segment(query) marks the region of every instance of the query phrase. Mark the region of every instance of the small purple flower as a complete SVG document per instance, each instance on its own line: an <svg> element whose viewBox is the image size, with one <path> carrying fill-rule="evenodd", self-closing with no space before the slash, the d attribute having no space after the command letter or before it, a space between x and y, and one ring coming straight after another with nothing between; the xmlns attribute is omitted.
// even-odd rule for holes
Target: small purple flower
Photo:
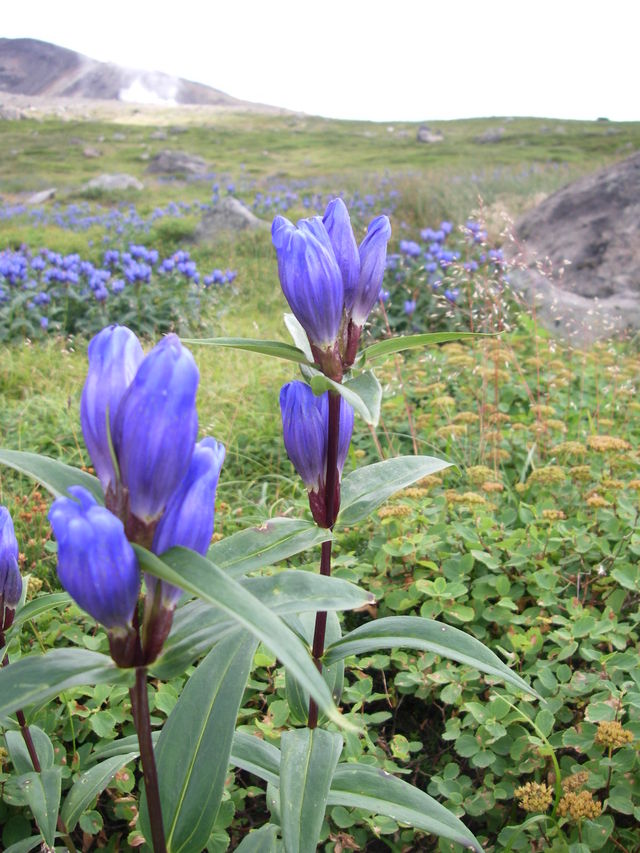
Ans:
<svg viewBox="0 0 640 853"><path fill-rule="evenodd" d="M444 295L447 300L453 304L455 304L458 298L459 293L459 289L445 289Z"/></svg>
<svg viewBox="0 0 640 853"><path fill-rule="evenodd" d="M417 243L413 241L401 240L399 246L401 252L411 257L417 257L422 254L422 250L421 246Z"/></svg>
<svg viewBox="0 0 640 853"><path fill-rule="evenodd" d="M63 497L55 500L48 514L58 545L58 575L63 586L80 607L111 631L123 633L130 629L140 587L140 574L135 554L125 535L123 523L107 509L99 505L87 490L79 486L72 486L67 490L78 501Z"/></svg>
<svg viewBox="0 0 640 853"><path fill-rule="evenodd" d="M416 300L406 300L404 303L404 311L407 315L411 316L415 312L416 308Z"/></svg>

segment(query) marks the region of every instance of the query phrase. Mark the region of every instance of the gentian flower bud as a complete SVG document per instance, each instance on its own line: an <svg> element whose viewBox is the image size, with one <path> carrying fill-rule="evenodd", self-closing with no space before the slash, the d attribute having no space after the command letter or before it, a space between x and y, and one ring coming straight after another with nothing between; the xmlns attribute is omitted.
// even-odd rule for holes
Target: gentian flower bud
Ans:
<svg viewBox="0 0 640 853"><path fill-rule="evenodd" d="M186 476L171 497L155 531L152 546L153 552L160 555L174 546L188 547L204 556L208 550L214 527L215 496L220 472L225 456L225 447L213 438L208 437L196 444ZM147 575L146 580L148 590L152 596L157 583L161 583L163 588L163 604L174 607L181 593L177 588Z"/></svg>
<svg viewBox="0 0 640 853"><path fill-rule="evenodd" d="M387 244L391 234L391 226L387 216L383 215L377 217L369 224L367 234L359 248L360 262L360 274L351 312L351 320L355 326L362 327L379 297L385 268Z"/></svg>
<svg viewBox="0 0 640 853"><path fill-rule="evenodd" d="M138 597L140 582L139 568L135 554L125 535L123 523L107 509L99 505L87 490L79 486L72 486L68 490L78 501L63 497L55 500L48 514L58 545L58 575L63 586L80 607L115 634L127 633L131 628L133 615Z"/></svg>
<svg viewBox="0 0 640 853"><path fill-rule="evenodd" d="M22 592L22 580L19 569L18 562L19 550L11 515L6 507L0 505L0 633L9 628L12 623L16 607L20 600Z"/></svg>
<svg viewBox="0 0 640 853"><path fill-rule="evenodd" d="M124 326L110 326L105 328L92 339L88 349L89 369L82 394L80 411L83 436L97 475L105 492L115 488L116 474L112 461L107 432L107 411L110 431L113 436L115 419L120 402L127 388L132 381L144 357L141 345L134 333Z"/></svg>
<svg viewBox="0 0 640 853"><path fill-rule="evenodd" d="M344 293L344 306L349 315L352 309L360 276L360 257L347 208L342 198L336 198L329 202L322 221L330 239L334 254L343 277Z"/></svg>
<svg viewBox="0 0 640 853"><path fill-rule="evenodd" d="M199 373L192 355L180 342L176 334L170 334L158 343L142 362L133 380L127 389L119 405L114 425L113 442L120 469L122 483L128 492L129 508L132 515L146 526L157 520L187 472L193 451L198 423L195 402Z"/></svg>
<svg viewBox="0 0 640 853"><path fill-rule="evenodd" d="M325 238L321 221L302 221L297 229L282 216L277 216L272 224L272 240L277 253L279 274L283 292L294 314L306 332L312 348L325 352L334 348L342 320L344 293L342 274L332 250L328 234Z"/></svg>
<svg viewBox="0 0 640 853"><path fill-rule="evenodd" d="M328 392L316 397L309 386L298 380L284 385L280 393L280 400L285 448L290 459L308 490L310 507L314 518L320 526L327 527L334 522L326 519L326 487L328 436ZM339 482L347 455L353 429L354 415L352 407L341 396L337 464L338 472L337 492L334 507L339 508Z"/></svg>

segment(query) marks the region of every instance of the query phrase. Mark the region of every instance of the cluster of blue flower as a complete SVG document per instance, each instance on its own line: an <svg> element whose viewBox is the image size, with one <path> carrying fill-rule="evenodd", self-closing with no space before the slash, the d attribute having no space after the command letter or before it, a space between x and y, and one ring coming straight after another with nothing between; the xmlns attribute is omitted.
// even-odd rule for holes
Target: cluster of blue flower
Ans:
<svg viewBox="0 0 640 853"><path fill-rule="evenodd" d="M284 213L293 208L303 208L311 214L322 215L329 202L335 197L337 193L327 193L315 188L310 181L300 181L287 184L276 184L264 192L257 191L250 206L259 215L269 215ZM362 194L357 191L340 194L350 211L351 219L362 223L376 209L390 216L396 208L399 194L390 184L390 178L383 178L375 192Z"/></svg>
<svg viewBox="0 0 640 853"><path fill-rule="evenodd" d="M340 197L330 201L322 218L318 216L299 221L296 227L282 216L276 216L272 226L272 240L277 253L279 277L285 297L306 335L316 363L328 377L338 382L354 362L360 337L370 312L379 299L391 229L388 216L380 215L370 222L364 240L357 246L346 205ZM288 455L307 488L310 508L316 523L323 527L332 527L340 504L340 479L352 435L354 416L353 410L343 397L335 396L334 427L338 429L334 457L330 463L329 441L332 419L331 404L328 392L316 397L308 384L294 380L283 387L280 396L284 441ZM330 467L338 474L335 481L328 476Z"/></svg>
<svg viewBox="0 0 640 853"><path fill-rule="evenodd" d="M470 306L462 303L468 294L473 295L473 286L479 279L500 291L508 281L505 260L501 249L487 248L487 232L480 222L468 220L462 229L455 229L452 222L442 221L437 229L427 228L420 231L420 241L404 239L399 242L399 252L389 256L381 298L385 305L386 319L394 330L426 331L449 326L452 318L451 310L455 305L467 312Z"/></svg>
<svg viewBox="0 0 640 853"><path fill-rule="evenodd" d="M138 303L140 287L152 288L155 295L165 287L169 296L176 290L189 288L194 299L214 285L230 284L236 277L236 271L215 269L203 277L188 252L181 250L161 260L157 250L131 243L126 251L108 249L104 252L102 264L97 265L75 253L64 255L44 248L35 253L27 249L0 251L0 340L19 334L33 335L38 329L67 333L93 332L91 305L103 308L98 319L101 327L106 320L117 320L133 299ZM83 318L90 326L83 326Z"/></svg>
<svg viewBox="0 0 640 853"><path fill-rule="evenodd" d="M172 201L163 207L157 207L148 215L141 214L134 204L120 204L110 208L88 202L67 204L55 203L49 207L45 207L22 204L6 204L0 207L0 221L18 220L28 223L30 227L43 227L54 226L63 230L78 232L85 232L94 227L105 231L104 241L109 242L115 237L125 234L148 233L153 225L159 220L165 218L181 218L187 215L200 213L211 208L209 204L198 202Z"/></svg>
<svg viewBox="0 0 640 853"><path fill-rule="evenodd" d="M89 369L81 400L81 422L84 439L104 493L104 506L86 489L78 485L68 489L75 500L63 496L55 501L48 515L58 543L58 573L62 584L83 609L107 627L112 655L121 666L143 665L155 659L170 628L173 612L181 593L177 588L147 575L142 626L138 625L136 611L141 581L141 571L131 543L139 543L159 555L177 545L205 554L213 532L215 493L225 454L224 446L211 437L196 443L198 424L196 401L199 373L193 357L173 333L162 339L146 357L136 336L124 326L113 326L104 329L89 343Z"/></svg>

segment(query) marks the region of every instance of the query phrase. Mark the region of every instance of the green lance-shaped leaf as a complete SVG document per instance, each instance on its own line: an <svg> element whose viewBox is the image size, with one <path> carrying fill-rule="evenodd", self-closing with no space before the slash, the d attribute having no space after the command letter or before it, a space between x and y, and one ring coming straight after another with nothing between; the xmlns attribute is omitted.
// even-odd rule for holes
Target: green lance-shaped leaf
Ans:
<svg viewBox="0 0 640 853"><path fill-rule="evenodd" d="M377 425L379 419L382 395L382 389L378 380L374 373L368 370L358 374L342 383L335 382L314 368L307 366L302 366L302 372L309 381L311 387L315 394L319 395L327 391L334 391L340 394L367 423L373 426Z"/></svg>
<svg viewBox="0 0 640 853"><path fill-rule="evenodd" d="M16 773L23 774L34 770L33 764L21 732L14 730L5 731L5 742ZM37 726L31 725L29 728L41 769L48 769L54 766L54 748L48 735Z"/></svg>
<svg viewBox="0 0 640 853"><path fill-rule="evenodd" d="M45 702L67 689L74 687L104 683L132 683L132 672L118 668L108 656L87 650L70 648L52 650L43 655L29 655L14 662L0 670L0 718L17 710L38 703Z"/></svg>
<svg viewBox="0 0 640 853"><path fill-rule="evenodd" d="M217 644L192 675L163 728L155 750L167 847L168 853L186 853L204 848L211 834L222 797L237 716L258 640L246 631L239 636L232 636ZM141 830L147 839L151 837L147 803L144 797L141 808Z"/></svg>
<svg viewBox="0 0 640 853"><path fill-rule="evenodd" d="M54 843L61 792L61 766L54 766L39 773L33 772L25 774L21 777L20 786L40 831L48 846L52 847Z"/></svg>
<svg viewBox="0 0 640 853"><path fill-rule="evenodd" d="M253 774L267 782L279 786L280 760L280 750L276 747L259 738L242 731L235 731L230 756L230 764Z"/></svg>
<svg viewBox="0 0 640 853"><path fill-rule="evenodd" d="M67 829L72 833L83 813L109 784L114 777L124 766L137 758L139 753L137 749L137 737L133 736L133 741L136 747L133 751L118 754L96 764L92 767L78 775L67 795L61 811L61 817Z"/></svg>
<svg viewBox="0 0 640 853"><path fill-rule="evenodd" d="M257 353L290 361L295 363L304 364L308 363L305 353L297 347L285 342L255 339L228 337L220 337L204 339L181 339L184 344L222 347Z"/></svg>
<svg viewBox="0 0 640 853"><path fill-rule="evenodd" d="M240 584L227 576L220 568L203 557L185 548L173 548L160 558L137 545L133 547L144 570L224 610L265 644L309 691L322 710L339 726L350 726L339 713L333 704L330 691L314 664L308 650L300 639L267 607Z"/></svg>
<svg viewBox="0 0 640 853"><path fill-rule="evenodd" d="M42 595L29 602L17 611L11 629L12 631L25 622L33 619L53 609L69 606L73 603L69 595L65 592Z"/></svg>
<svg viewBox="0 0 640 853"><path fill-rule="evenodd" d="M138 735L134 734L129 736L100 744L85 760L87 765L110 758L118 756L123 756L130 753L137 757L139 753ZM151 733L152 740L155 746L160 733L158 730Z"/></svg>
<svg viewBox="0 0 640 853"><path fill-rule="evenodd" d="M278 838L278 833L279 829L276 825L268 824L259 829L251 831L235 849L237 853L278 853L282 849L282 845Z"/></svg>
<svg viewBox="0 0 640 853"><path fill-rule="evenodd" d="M341 488L341 505L336 528L344 528L364 519L393 494L411 485L424 477L451 466L449 462L435 457L425 456L400 456L356 469L343 478Z"/></svg>
<svg viewBox="0 0 640 853"><path fill-rule="evenodd" d="M104 503L104 496L99 480L95 477L81 470L55 459L33 453L4 449L0 449L0 464L6 465L38 482L55 497L68 496L68 486L80 485L87 489L96 499L100 504Z"/></svg>
<svg viewBox="0 0 640 853"><path fill-rule="evenodd" d="M371 812L388 816L429 833L434 833L459 842L478 851L482 849L475 838L457 818L435 800L420 790L378 768L352 763L337 765L326 801L326 805L340 805L365 809ZM234 737L230 760L231 764L256 775L271 785L279 785L281 755L280 750L256 737L237 731Z"/></svg>
<svg viewBox="0 0 640 853"><path fill-rule="evenodd" d="M480 844L464 824L437 801L422 791L382 770L371 766L352 763L343 763L338 766L333 777L326 804L365 809L373 813L387 816L426 832L451 840L476 851L482 851Z"/></svg>
<svg viewBox="0 0 640 853"><path fill-rule="evenodd" d="M36 835L29 838L18 841L6 848L5 847L4 853L30 853L31 850L41 846L42 842L42 835Z"/></svg>
<svg viewBox="0 0 640 853"><path fill-rule="evenodd" d="M208 552L207 557L232 577L236 578L254 571L277 563L316 545L333 538L330 531L320 528L310 521L278 517L269 520L259 527L248 528L223 539L211 546Z"/></svg>
<svg viewBox="0 0 640 853"><path fill-rule="evenodd" d="M314 613L320 610L355 609L374 602L372 594L344 580L301 571L285 571L270 577L245 578L239 582L266 607L281 616L307 611ZM212 646L230 633L240 630L237 621L227 612L196 599L177 609L172 630L161 655L151 668L156 677L168 679L181 673L195 660L209 650Z"/></svg>
<svg viewBox="0 0 640 853"><path fill-rule="evenodd" d="M283 838L286 853L315 853L324 816L330 786L342 749L342 738L340 734L319 728L312 729L304 728L284 732L281 739L280 784L280 808Z"/></svg>
<svg viewBox="0 0 640 853"><path fill-rule="evenodd" d="M396 616L377 619L357 628L332 645L326 650L323 662L328 665L352 655L359 655L383 648L409 648L427 651L472 667L532 695L538 695L527 683L510 669L489 649L473 637L460 630L440 622L420 617Z"/></svg>
<svg viewBox="0 0 640 853"><path fill-rule="evenodd" d="M395 353L415 348L420 348L460 340L479 337L494 337L486 334L469 332L435 332L404 336L396 336L375 343L364 349L361 353L357 363L362 364L373 359L386 356Z"/></svg>

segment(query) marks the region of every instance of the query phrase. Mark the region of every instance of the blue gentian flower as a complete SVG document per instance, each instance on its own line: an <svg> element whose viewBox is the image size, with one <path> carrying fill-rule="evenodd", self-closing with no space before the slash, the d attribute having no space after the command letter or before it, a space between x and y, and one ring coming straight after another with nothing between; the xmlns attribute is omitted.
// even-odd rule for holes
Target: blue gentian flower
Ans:
<svg viewBox="0 0 640 853"><path fill-rule="evenodd" d="M113 437L116 414L123 396L143 360L144 355L140 342L132 331L122 326L108 326L91 340L88 349L89 368L82 395L80 408L82 432L96 473L106 494L115 484L116 476L110 451L107 429L107 417L110 432Z"/></svg>
<svg viewBox="0 0 640 853"><path fill-rule="evenodd" d="M411 316L415 312L416 308L416 300L406 300L404 303L404 311L407 315Z"/></svg>
<svg viewBox="0 0 640 853"><path fill-rule="evenodd" d="M327 206L322 223L329 237L332 249L342 274L344 290L344 305L348 313L350 313L354 303L360 275L360 257L347 208L342 198L334 198Z"/></svg>
<svg viewBox="0 0 640 853"><path fill-rule="evenodd" d="M135 554L125 535L123 523L107 509L99 505L87 490L79 486L71 486L68 490L78 501L63 497L55 500L48 514L58 545L58 575L63 586L79 606L108 629L117 633L130 629L140 587L139 569Z"/></svg>
<svg viewBox="0 0 640 853"><path fill-rule="evenodd" d="M378 300L385 269L387 244L391 234L391 228L389 219L385 214L377 217L369 224L366 236L359 247L360 263L360 275L356 295L351 311L351 319L355 327L362 327L371 311Z"/></svg>
<svg viewBox="0 0 640 853"><path fill-rule="evenodd" d="M208 436L195 446L187 474L172 495L156 528L152 545L153 552L160 555L174 546L187 547L205 556L214 530L215 495L220 472L225 456L225 446ZM174 607L181 593L180 589L146 575L147 588L153 596L157 582L162 584L162 598L165 606Z"/></svg>
<svg viewBox="0 0 640 853"><path fill-rule="evenodd" d="M281 215L274 219L272 227L272 240L277 253L279 276L284 294L294 314L306 332L311 344L321 350L327 350L333 347L336 341L342 318L344 298L344 288L342 274L332 250L328 235L320 219L319 226L311 220L302 221L297 229ZM324 230L324 240L320 229Z"/></svg>
<svg viewBox="0 0 640 853"><path fill-rule="evenodd" d="M133 516L147 524L157 519L188 470L196 438L198 422L195 403L199 373L192 355L181 343L176 334L170 334L159 342L141 363L131 383L126 390L118 406L113 427L113 443L120 470L121 481L128 493L129 508Z"/></svg>
<svg viewBox="0 0 640 853"><path fill-rule="evenodd" d="M328 391L317 397L308 385L298 380L284 385L280 393L280 401L285 449L296 470L301 477L309 493L309 500L312 513L317 523L326 528L334 521L327 522L325 509L326 493L328 418ZM339 481L346 459L353 429L354 415L352 407L341 397L337 464Z"/></svg>
<svg viewBox="0 0 640 853"><path fill-rule="evenodd" d="M11 516L6 506L0 506L0 633L9 628L13 621L15 609L20 600L22 592L22 579L20 574L18 562L19 552L18 545Z"/></svg>

